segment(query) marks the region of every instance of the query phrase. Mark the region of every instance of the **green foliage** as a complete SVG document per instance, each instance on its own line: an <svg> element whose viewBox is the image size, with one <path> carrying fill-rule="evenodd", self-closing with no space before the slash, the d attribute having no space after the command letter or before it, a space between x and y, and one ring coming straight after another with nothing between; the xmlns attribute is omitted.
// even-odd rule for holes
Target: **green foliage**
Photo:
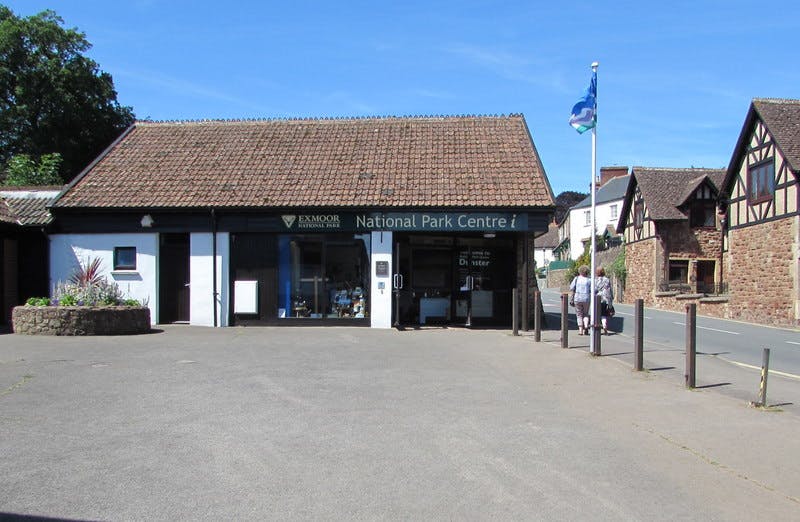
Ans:
<svg viewBox="0 0 800 522"><path fill-rule="evenodd" d="M627 272L625 261L625 247L623 246L620 252L615 259L608 268L607 271L609 274L613 274L622 284L624 286L626 280Z"/></svg>
<svg viewBox="0 0 800 522"><path fill-rule="evenodd" d="M19 154L11 157L7 164L5 185L14 186L59 185L63 183L59 173L59 168L62 162L61 154L56 153L41 155L38 164L27 154Z"/></svg>
<svg viewBox="0 0 800 522"><path fill-rule="evenodd" d="M50 299L46 297L30 297L26 302L26 306L50 306Z"/></svg>
<svg viewBox="0 0 800 522"><path fill-rule="evenodd" d="M77 296L68 293L58 296L57 300L60 306L75 306L78 304L78 300Z"/></svg>
<svg viewBox="0 0 800 522"><path fill-rule="evenodd" d="M135 299L126 299L119 303L124 306L139 307L143 305L137 300Z"/></svg>
<svg viewBox="0 0 800 522"><path fill-rule="evenodd" d="M78 173L135 120L131 108L119 105L111 76L100 70L98 64L84 54L92 47L83 32L63 27L63 21L55 12L48 10L29 17L18 17L6 6L0 5L0 166L5 167L12 157L23 154L36 158L56 152L64 158L59 172L64 180L69 180Z"/></svg>
<svg viewBox="0 0 800 522"><path fill-rule="evenodd" d="M53 297L54 302L63 306L113 306L121 304L125 299L117 284L109 282L100 272L101 265L100 258L88 259L74 271L67 283L59 281L54 288Z"/></svg>

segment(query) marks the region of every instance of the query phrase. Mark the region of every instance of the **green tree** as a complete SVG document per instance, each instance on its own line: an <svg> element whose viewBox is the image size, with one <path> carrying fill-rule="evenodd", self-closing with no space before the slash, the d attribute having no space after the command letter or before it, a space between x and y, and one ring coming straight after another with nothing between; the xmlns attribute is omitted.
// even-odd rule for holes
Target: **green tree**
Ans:
<svg viewBox="0 0 800 522"><path fill-rule="evenodd" d="M100 70L98 64L83 54L91 47L83 32L63 27L63 20L54 12L49 10L24 18L15 15L8 7L0 5L0 165L6 166L13 156L23 153L38 159L48 154L59 153L63 159L60 170L61 177L67 182L78 173L135 120L131 108L119 106L111 75Z"/></svg>
<svg viewBox="0 0 800 522"><path fill-rule="evenodd" d="M8 162L8 166L6 172L6 184L14 186L55 185L61 185L63 182L59 174L59 167L62 161L61 155L57 153L42 155L38 163L26 154L19 154L12 157Z"/></svg>

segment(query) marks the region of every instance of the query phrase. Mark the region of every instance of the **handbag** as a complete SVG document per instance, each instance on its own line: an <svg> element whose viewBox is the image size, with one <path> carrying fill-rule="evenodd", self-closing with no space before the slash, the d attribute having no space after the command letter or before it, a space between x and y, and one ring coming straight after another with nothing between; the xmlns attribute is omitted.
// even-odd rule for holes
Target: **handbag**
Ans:
<svg viewBox="0 0 800 522"><path fill-rule="evenodd" d="M574 294L572 295L570 295L568 302L569 306L574 307L575 307Z"/></svg>
<svg viewBox="0 0 800 522"><path fill-rule="evenodd" d="M609 317L613 317L615 314L615 310L613 306L609 304L607 308L607 312Z"/></svg>

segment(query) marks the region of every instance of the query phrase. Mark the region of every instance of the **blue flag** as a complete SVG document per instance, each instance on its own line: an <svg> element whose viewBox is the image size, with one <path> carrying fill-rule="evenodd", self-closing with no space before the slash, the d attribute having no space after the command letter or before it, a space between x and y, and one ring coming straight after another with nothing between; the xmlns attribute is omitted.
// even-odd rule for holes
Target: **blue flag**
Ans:
<svg viewBox="0 0 800 522"><path fill-rule="evenodd" d="M593 71L591 81L582 98L573 107L569 121L570 125L578 131L578 133L582 133L596 126L596 110L597 78L596 71Z"/></svg>

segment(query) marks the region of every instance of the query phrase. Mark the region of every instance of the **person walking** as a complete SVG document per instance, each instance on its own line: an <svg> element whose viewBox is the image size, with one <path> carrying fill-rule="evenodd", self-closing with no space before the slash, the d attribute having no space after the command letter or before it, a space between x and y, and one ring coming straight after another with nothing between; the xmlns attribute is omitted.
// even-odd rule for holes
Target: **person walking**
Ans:
<svg viewBox="0 0 800 522"><path fill-rule="evenodd" d="M605 274L604 267L597 267L596 272L595 287L596 293L600 298L600 313L602 329L603 334L608 335L608 319L612 316L613 306L613 291L610 279Z"/></svg>
<svg viewBox="0 0 800 522"><path fill-rule="evenodd" d="M590 271L589 266L583 265L579 267L578 274L570 284L570 291L574 293L572 299L574 303L578 325L578 335L588 334L590 321L589 312L591 293L591 280L588 276Z"/></svg>

